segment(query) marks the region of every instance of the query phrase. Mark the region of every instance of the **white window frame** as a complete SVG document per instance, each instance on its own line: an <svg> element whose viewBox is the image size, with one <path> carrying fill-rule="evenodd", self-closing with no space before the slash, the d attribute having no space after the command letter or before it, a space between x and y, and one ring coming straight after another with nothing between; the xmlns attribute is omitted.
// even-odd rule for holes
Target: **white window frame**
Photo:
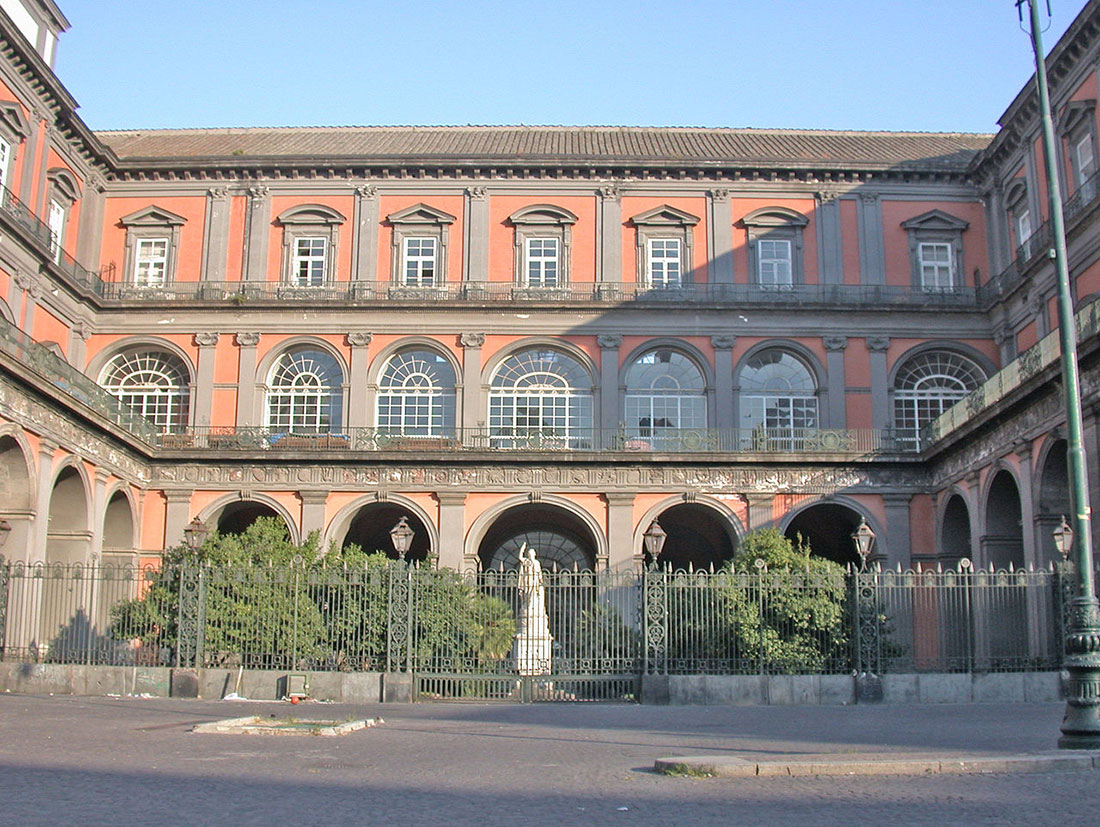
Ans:
<svg viewBox="0 0 1100 827"><path fill-rule="evenodd" d="M757 275L759 284L763 287L777 289L790 288L793 284L793 273L794 269L793 254L793 246L790 239L760 238L756 241L757 249ZM785 254L779 255L780 249Z"/></svg>
<svg viewBox="0 0 1100 827"><path fill-rule="evenodd" d="M679 238L656 237L647 239L646 246L646 270L648 286L655 289L674 289L682 286L682 244Z"/></svg>
<svg viewBox="0 0 1100 827"><path fill-rule="evenodd" d="M171 354L149 349L138 349L118 354L110 359L101 372L100 384L130 410L153 423L161 433L180 433L187 427L190 403L190 378L187 368L179 358Z"/></svg>
<svg viewBox="0 0 1100 827"><path fill-rule="evenodd" d="M1017 248L1022 249L1025 258L1030 257L1032 252L1030 240L1034 232L1031 222L1031 218L1030 209L1024 207L1016 216Z"/></svg>
<svg viewBox="0 0 1100 827"><path fill-rule="evenodd" d="M428 236L407 236L402 239L402 286L409 287L438 287L439 239ZM424 245L429 245L431 252L429 254L422 251ZM415 243L421 250L416 252L411 249ZM429 270L431 275L424 276Z"/></svg>
<svg viewBox="0 0 1100 827"><path fill-rule="evenodd" d="M303 287L314 287L324 285L328 278L328 261L329 239L323 236L300 235L293 238L291 281L292 286ZM303 251L303 243L308 248ZM320 245L318 253L316 245Z"/></svg>
<svg viewBox="0 0 1100 827"><path fill-rule="evenodd" d="M135 239L133 272L132 277L134 285L140 287L152 287L161 286L166 284L171 237L166 236L158 237L153 236ZM159 244L162 248L159 253L154 250Z"/></svg>
<svg viewBox="0 0 1100 827"><path fill-rule="evenodd" d="M63 248L68 212L56 199L50 199L47 214L47 223L50 233L50 246L51 254L55 263L60 263Z"/></svg>
<svg viewBox="0 0 1100 827"><path fill-rule="evenodd" d="M6 139L0 136L0 187L7 187L10 166L12 155L12 144Z"/></svg>
<svg viewBox="0 0 1100 827"><path fill-rule="evenodd" d="M532 288L558 288L561 284L561 244L558 238L542 236L532 236L525 239L524 286ZM546 252L547 246L553 249L551 254Z"/></svg>
<svg viewBox="0 0 1100 827"><path fill-rule="evenodd" d="M949 242L937 241L926 241L918 243L918 265L920 270L921 286L924 291L953 291L956 287L954 256L952 246ZM940 260L936 257L928 254L936 251L946 251L946 262Z"/></svg>

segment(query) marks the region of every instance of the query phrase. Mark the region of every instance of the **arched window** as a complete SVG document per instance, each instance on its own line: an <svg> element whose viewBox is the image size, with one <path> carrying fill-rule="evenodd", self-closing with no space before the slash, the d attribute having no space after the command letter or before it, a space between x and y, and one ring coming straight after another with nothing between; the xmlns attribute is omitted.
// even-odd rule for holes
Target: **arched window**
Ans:
<svg viewBox="0 0 1100 827"><path fill-rule="evenodd" d="M427 349L412 349L399 352L388 360L380 378L377 400L377 427L384 432L414 437L441 437L453 435L455 423L455 372L449 361L440 354Z"/></svg>
<svg viewBox="0 0 1100 827"><path fill-rule="evenodd" d="M959 400L981 385L986 379L984 371L971 359L949 351L928 351L916 355L906 361L897 372L894 385L894 423L898 440L909 447L919 447L921 430Z"/></svg>
<svg viewBox="0 0 1100 827"><path fill-rule="evenodd" d="M124 404L153 423L163 433L181 432L188 424L189 394L189 371L180 358L169 352L142 348L125 351L115 356L106 364L101 373L100 384Z"/></svg>
<svg viewBox="0 0 1100 827"><path fill-rule="evenodd" d="M308 347L300 347L286 352L278 360L272 369L267 398L267 425L274 431L284 433L325 434L339 430L341 422L342 371L335 358L324 350Z"/></svg>
<svg viewBox="0 0 1100 827"><path fill-rule="evenodd" d="M788 351L775 348L762 351L750 359L740 373L741 413L745 436L743 442L747 441L752 448L772 450L798 450L818 427L818 412L817 387L812 373L803 361Z"/></svg>
<svg viewBox="0 0 1100 827"><path fill-rule="evenodd" d="M585 448L591 446L593 413L591 377L583 365L574 358L556 350L540 348L521 351L505 359L496 372L491 383L489 406L490 439L493 447L512 448L537 448L544 447Z"/></svg>
<svg viewBox="0 0 1100 827"><path fill-rule="evenodd" d="M674 449L679 446L681 430L706 428L706 409L705 380L697 365L683 353L666 348L646 352L636 360L627 371L625 409L626 437L646 443L659 450Z"/></svg>

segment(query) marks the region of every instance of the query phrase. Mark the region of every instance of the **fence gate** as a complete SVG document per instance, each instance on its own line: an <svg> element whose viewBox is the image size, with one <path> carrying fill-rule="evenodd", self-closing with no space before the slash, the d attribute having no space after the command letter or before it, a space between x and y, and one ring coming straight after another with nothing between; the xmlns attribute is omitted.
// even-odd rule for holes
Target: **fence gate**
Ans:
<svg viewBox="0 0 1100 827"><path fill-rule="evenodd" d="M519 571L483 572L462 576L430 569L409 569L403 574L409 587L392 589L391 612L408 612L408 624L401 624L391 615L391 667L412 672L415 696L422 700L495 700L519 702L576 701L636 701L640 679L641 643L637 622L640 606L641 578L628 572L622 575L584 571L544 571L534 583L522 567ZM394 639L393 631L405 627L410 631L399 640Z"/></svg>

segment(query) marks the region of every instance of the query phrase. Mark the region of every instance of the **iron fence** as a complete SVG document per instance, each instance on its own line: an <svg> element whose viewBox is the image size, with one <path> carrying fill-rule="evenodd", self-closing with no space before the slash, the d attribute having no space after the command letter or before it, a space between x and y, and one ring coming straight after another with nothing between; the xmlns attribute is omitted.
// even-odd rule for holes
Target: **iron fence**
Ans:
<svg viewBox="0 0 1100 827"><path fill-rule="evenodd" d="M5 660L67 664L148 665L326 671L413 672L421 681L421 694L440 697L514 692L516 677L537 677L543 691L578 698L600 686L628 686L641 674L842 674L849 673L1031 671L1060 668L1065 608L1074 579L1065 569L975 570L967 566L923 571L742 571L544 572L538 609L546 621L534 617L515 571L465 573L375 559L362 565L218 565L190 562L158 568L127 565L0 564L0 655Z"/></svg>

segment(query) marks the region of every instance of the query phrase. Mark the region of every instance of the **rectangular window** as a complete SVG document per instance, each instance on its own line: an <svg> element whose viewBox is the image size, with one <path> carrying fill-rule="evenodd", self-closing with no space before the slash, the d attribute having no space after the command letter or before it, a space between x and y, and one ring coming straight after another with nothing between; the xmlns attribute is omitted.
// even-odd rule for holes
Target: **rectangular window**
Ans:
<svg viewBox="0 0 1100 827"><path fill-rule="evenodd" d="M1016 221L1017 237L1018 257L1027 259L1031 254L1031 245L1030 240L1032 233L1032 228L1030 214L1029 210L1025 209L1017 215Z"/></svg>
<svg viewBox="0 0 1100 827"><path fill-rule="evenodd" d="M163 285L166 280L168 248L169 240L165 238L137 239L135 253L135 264L133 279L135 285L145 287Z"/></svg>
<svg viewBox="0 0 1100 827"><path fill-rule="evenodd" d="M47 222L50 233L50 248L55 262L60 262L61 257L66 216L66 211L57 201L51 200L48 209Z"/></svg>
<svg viewBox="0 0 1100 827"><path fill-rule="evenodd" d="M1080 197L1085 201L1091 200L1096 193L1096 184L1092 179L1096 171L1096 166L1092 135L1087 133L1075 144L1074 149L1076 160L1077 188L1080 193Z"/></svg>
<svg viewBox="0 0 1100 827"><path fill-rule="evenodd" d="M955 285L954 281L951 245L947 243L919 243L918 254L921 277L921 285L923 289L934 291L945 291L954 289Z"/></svg>
<svg viewBox="0 0 1100 827"><path fill-rule="evenodd" d="M404 273L404 285L414 287L428 287L436 285L436 238L405 238L404 243L403 269Z"/></svg>
<svg viewBox="0 0 1100 827"><path fill-rule="evenodd" d="M317 237L300 237L295 239L294 257L292 267L292 278L295 285L300 287L319 286L325 284L326 270L326 259L327 247L325 238Z"/></svg>
<svg viewBox="0 0 1100 827"><path fill-rule="evenodd" d="M8 187L8 171L11 158L11 145L5 140L0 137L0 187Z"/></svg>
<svg viewBox="0 0 1100 827"><path fill-rule="evenodd" d="M553 238L528 238L526 242L526 287L557 287L559 283L559 249L558 240Z"/></svg>
<svg viewBox="0 0 1100 827"><path fill-rule="evenodd" d="M791 242L787 240L770 240L762 239L757 242L759 284L764 286L779 287L791 286L792 282L792 255Z"/></svg>
<svg viewBox="0 0 1100 827"><path fill-rule="evenodd" d="M647 265L650 287L659 288L675 288L681 286L681 262L680 239L649 239L647 247Z"/></svg>

